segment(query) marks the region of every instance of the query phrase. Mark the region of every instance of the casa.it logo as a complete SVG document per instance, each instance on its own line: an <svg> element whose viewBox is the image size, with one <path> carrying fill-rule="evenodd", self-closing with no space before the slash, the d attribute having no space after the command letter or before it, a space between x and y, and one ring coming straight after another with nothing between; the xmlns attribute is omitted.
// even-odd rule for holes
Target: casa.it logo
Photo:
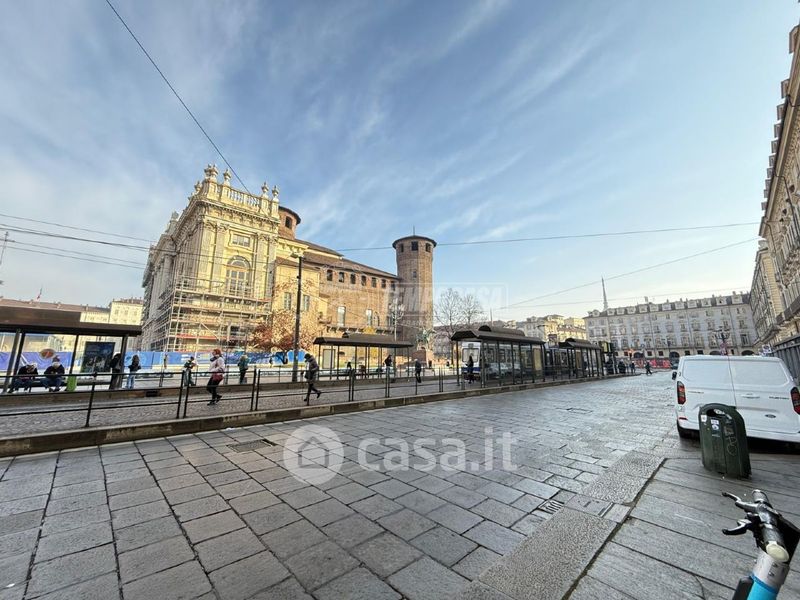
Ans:
<svg viewBox="0 0 800 600"><path fill-rule="evenodd" d="M336 475L341 467L343 460L343 446L337 434L329 428L316 425L305 425L294 430L287 439L284 446L283 460L286 468L296 479L312 484L320 484L328 481Z"/></svg>

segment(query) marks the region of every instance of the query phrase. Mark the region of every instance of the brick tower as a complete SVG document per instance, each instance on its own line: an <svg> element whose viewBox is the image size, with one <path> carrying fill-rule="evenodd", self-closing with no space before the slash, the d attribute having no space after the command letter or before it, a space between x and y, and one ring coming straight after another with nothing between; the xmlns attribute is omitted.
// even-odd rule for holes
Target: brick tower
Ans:
<svg viewBox="0 0 800 600"><path fill-rule="evenodd" d="M436 245L435 240L424 236L412 235L397 239L392 243L396 253L397 273L400 280L399 301L404 308L398 327L398 336L407 341L416 342L419 349L432 350L433 337L433 252Z"/></svg>

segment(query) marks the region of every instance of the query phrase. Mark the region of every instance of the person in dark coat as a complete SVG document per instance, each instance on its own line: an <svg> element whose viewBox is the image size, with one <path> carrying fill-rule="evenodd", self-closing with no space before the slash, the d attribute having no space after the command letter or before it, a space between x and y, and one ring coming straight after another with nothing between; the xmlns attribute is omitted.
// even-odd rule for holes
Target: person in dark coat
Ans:
<svg viewBox="0 0 800 600"><path fill-rule="evenodd" d="M193 371L199 366L195 360L194 356L190 356L188 360L184 363L183 367L185 374L185 379L187 386L191 386L196 385L196 381L193 377Z"/></svg>
<svg viewBox="0 0 800 600"><path fill-rule="evenodd" d="M22 366L18 370L17 375L13 380L10 390L11 393L21 388L29 392L36 381L35 376L38 376L38 370L35 364L30 363Z"/></svg>
<svg viewBox="0 0 800 600"><path fill-rule="evenodd" d="M122 375L124 366L120 352L113 355L113 356L109 364L112 374L109 389L117 389L121 387L122 381Z"/></svg>
<svg viewBox="0 0 800 600"><path fill-rule="evenodd" d="M417 383L421 383L422 381L421 377L422 369L422 365L419 359L415 359L414 369L416 381Z"/></svg>
<svg viewBox="0 0 800 600"><path fill-rule="evenodd" d="M141 368L140 359L138 354L132 357L131 363L128 368L129 370L129 374L127 380L127 389L134 389L136 374Z"/></svg>
<svg viewBox="0 0 800 600"><path fill-rule="evenodd" d="M470 384L474 382L474 357L470 354L468 358L467 365L467 379Z"/></svg>
<svg viewBox="0 0 800 600"><path fill-rule="evenodd" d="M310 404L310 395L313 390L316 394L316 397L319 398L322 392L316 388L314 384L318 377L319 369L318 363L313 355L307 353L305 358L307 365L305 375L308 385L307 392L305 400L306 404Z"/></svg>
<svg viewBox="0 0 800 600"><path fill-rule="evenodd" d="M65 370L58 357L56 356L53 360L50 366L48 366L44 373L49 391L54 392L60 391Z"/></svg>

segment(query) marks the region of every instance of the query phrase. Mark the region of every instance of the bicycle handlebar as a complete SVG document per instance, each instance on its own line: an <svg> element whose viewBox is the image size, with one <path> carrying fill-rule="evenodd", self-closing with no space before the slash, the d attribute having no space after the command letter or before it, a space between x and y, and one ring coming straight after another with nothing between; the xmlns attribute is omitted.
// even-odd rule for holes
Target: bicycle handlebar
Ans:
<svg viewBox="0 0 800 600"><path fill-rule="evenodd" d="M733 499L737 507L744 509L746 518L738 521L738 526L722 530L725 535L741 535L748 530L752 532L758 546L777 562L788 563L793 555L800 538L800 531L785 519L776 511L763 491L755 489L752 494L753 502L745 502L740 498L728 492L724 492L723 496Z"/></svg>

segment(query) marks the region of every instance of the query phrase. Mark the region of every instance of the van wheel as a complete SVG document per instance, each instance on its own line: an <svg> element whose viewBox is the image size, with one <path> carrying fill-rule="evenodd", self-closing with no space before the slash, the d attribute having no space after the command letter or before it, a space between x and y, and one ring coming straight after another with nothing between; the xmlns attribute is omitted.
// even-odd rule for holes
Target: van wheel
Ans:
<svg viewBox="0 0 800 600"><path fill-rule="evenodd" d="M676 423L676 427L678 432L679 437L683 439L692 439L696 436L694 436L694 432L690 430L686 430L682 428Z"/></svg>

